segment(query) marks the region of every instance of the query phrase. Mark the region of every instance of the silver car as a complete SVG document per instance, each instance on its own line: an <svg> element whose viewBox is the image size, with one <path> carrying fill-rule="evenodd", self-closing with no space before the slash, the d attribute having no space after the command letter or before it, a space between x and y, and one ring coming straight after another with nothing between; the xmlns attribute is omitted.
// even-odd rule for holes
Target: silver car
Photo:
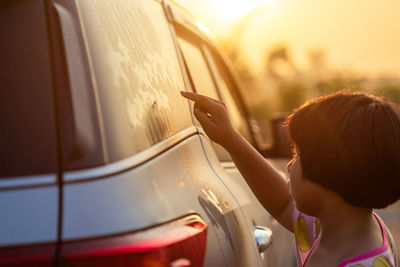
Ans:
<svg viewBox="0 0 400 267"><path fill-rule="evenodd" d="M171 2L156 0L60 0L14 1L4 0L0 5L1 62L0 75L0 120L2 127L0 138L0 266L11 266L230 266L291 266L294 262L292 238L260 205L225 151L209 140L192 114L191 104L179 94L181 90L195 91L224 101L236 128L257 148L257 131L241 97L239 85L227 60L204 33L196 25L196 21L183 9ZM277 165L286 160L274 160Z"/></svg>

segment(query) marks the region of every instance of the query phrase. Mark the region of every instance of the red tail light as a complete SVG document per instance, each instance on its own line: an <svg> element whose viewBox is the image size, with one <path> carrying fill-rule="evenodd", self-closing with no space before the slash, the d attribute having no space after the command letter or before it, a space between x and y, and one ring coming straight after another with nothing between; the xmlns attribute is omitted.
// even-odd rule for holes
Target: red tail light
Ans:
<svg viewBox="0 0 400 267"><path fill-rule="evenodd" d="M43 267L52 266L52 260L55 252L56 244L42 244L44 245L26 246L19 246L3 248L0 248L0 266L16 266L39 267Z"/></svg>
<svg viewBox="0 0 400 267"><path fill-rule="evenodd" d="M153 228L131 234L109 238L92 240L80 242L70 242L62 245L62 251L61 266L81 267L86 266L111 266L156 267L168 267L203 266L206 245L207 229L206 223L197 215L193 215Z"/></svg>

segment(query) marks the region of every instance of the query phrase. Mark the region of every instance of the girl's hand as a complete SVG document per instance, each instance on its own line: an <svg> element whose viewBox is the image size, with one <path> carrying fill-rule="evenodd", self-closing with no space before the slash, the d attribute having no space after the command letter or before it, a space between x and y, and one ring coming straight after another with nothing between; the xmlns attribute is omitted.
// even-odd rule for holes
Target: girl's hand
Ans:
<svg viewBox="0 0 400 267"><path fill-rule="evenodd" d="M181 93L184 97L189 99L195 102L194 107L194 114L195 116L202 126L207 135L215 142L225 147L230 144L231 141L236 133L231 123L224 103L220 101L210 98L206 96L194 93L189 92L181 91Z"/></svg>

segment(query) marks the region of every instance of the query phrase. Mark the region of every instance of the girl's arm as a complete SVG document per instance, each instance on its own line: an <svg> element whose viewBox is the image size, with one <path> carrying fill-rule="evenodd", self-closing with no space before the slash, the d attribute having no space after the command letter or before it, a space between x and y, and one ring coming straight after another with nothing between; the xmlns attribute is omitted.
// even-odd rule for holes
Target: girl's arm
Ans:
<svg viewBox="0 0 400 267"><path fill-rule="evenodd" d="M194 109L194 114L206 133L211 139L225 148L231 156L235 164L251 189L259 201L270 214L282 225L289 230L293 232L292 219L292 214L294 206L292 198L289 192L288 184L285 178L280 175L231 125L225 106L222 102L210 98L202 95L188 92L182 92L183 96L195 102Z"/></svg>

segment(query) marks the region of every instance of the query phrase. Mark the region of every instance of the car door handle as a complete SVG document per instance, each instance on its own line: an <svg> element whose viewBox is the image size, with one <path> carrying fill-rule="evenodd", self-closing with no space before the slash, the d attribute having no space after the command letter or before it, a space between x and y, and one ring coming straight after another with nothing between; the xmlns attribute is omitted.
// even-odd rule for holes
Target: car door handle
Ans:
<svg viewBox="0 0 400 267"><path fill-rule="evenodd" d="M257 246L259 253L261 253L265 251L272 243L272 231L270 228L261 226L254 226L254 236Z"/></svg>

